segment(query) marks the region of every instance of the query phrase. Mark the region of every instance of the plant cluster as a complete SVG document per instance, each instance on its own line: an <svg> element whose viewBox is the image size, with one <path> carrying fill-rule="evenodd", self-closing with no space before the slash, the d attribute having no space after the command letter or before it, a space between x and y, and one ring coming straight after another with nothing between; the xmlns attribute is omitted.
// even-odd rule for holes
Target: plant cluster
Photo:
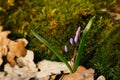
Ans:
<svg viewBox="0 0 120 80"><path fill-rule="evenodd" d="M63 55L58 52L58 50L57 50L48 42L43 38L33 31L32 30L33 35L48 47L60 60L64 62L70 71L71 72L75 72L77 69L81 60L82 55L83 57L84 49L84 45L85 45L89 30L92 25L93 21L95 17L92 17L90 21L88 23L86 27L83 32L82 39L81 37L80 43L78 47L78 51L77 48L77 46L75 46L75 49L72 61L72 63L71 67L67 60ZM75 42L77 44L78 43L78 39L80 34L80 28L79 26L76 32L75 38L74 39L72 38L70 39L70 43L73 45ZM67 46L65 46L65 51L68 52Z"/></svg>

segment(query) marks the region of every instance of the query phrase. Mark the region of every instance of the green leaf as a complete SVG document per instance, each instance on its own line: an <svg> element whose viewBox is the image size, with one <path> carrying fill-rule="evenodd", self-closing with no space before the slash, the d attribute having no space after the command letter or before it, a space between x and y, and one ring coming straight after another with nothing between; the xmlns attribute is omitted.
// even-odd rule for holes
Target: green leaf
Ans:
<svg viewBox="0 0 120 80"><path fill-rule="evenodd" d="M74 72L73 71L66 58L61 54L56 50L58 49L55 49L52 45L39 35L33 31L31 31L35 37L48 47L60 60L64 62L70 71L70 72Z"/></svg>
<svg viewBox="0 0 120 80"><path fill-rule="evenodd" d="M88 34L89 31L95 18L95 16L91 18L88 23L83 32L82 39L81 38L80 42L76 56L76 57L74 65L74 70L72 71L76 71L78 67L84 52L84 45L85 45Z"/></svg>

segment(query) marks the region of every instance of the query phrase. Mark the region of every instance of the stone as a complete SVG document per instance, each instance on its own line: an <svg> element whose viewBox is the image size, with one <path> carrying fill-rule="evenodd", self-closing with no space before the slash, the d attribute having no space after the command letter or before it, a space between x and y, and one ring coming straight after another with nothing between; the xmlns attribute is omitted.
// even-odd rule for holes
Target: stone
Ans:
<svg viewBox="0 0 120 80"><path fill-rule="evenodd" d="M29 50L27 50L27 53L25 57L19 57L17 60L18 66L24 67L24 66L28 67L28 69L34 72L38 71L38 68L37 70L36 65L33 60L34 60L34 55L33 51Z"/></svg>
<svg viewBox="0 0 120 80"><path fill-rule="evenodd" d="M44 60L37 63L38 70L39 68L40 70L41 71L37 72L36 77L39 78L40 78L51 75L52 74L60 74L62 70L64 73L69 73L70 72L66 66L63 62L59 62L46 60Z"/></svg>
<svg viewBox="0 0 120 80"><path fill-rule="evenodd" d="M104 76L102 75L98 77L97 80L106 80Z"/></svg>
<svg viewBox="0 0 120 80"><path fill-rule="evenodd" d="M81 66L80 65L75 73L71 73L67 75L63 75L63 78L62 76L60 80L94 80L94 70L92 68L88 69L84 68L86 67Z"/></svg>

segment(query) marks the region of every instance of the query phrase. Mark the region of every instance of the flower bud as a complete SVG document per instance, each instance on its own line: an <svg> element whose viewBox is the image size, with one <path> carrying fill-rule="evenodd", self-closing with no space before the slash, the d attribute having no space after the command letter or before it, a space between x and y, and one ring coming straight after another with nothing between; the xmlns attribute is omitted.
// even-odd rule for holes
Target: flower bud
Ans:
<svg viewBox="0 0 120 80"><path fill-rule="evenodd" d="M77 43L78 42L79 34L80 36L80 31L81 27L78 27L77 31L76 32L75 39L74 37L74 42Z"/></svg>
<svg viewBox="0 0 120 80"><path fill-rule="evenodd" d="M66 44L64 47L65 52L68 52L68 46Z"/></svg>
<svg viewBox="0 0 120 80"><path fill-rule="evenodd" d="M73 46L74 44L74 39L72 38L70 38L70 42Z"/></svg>

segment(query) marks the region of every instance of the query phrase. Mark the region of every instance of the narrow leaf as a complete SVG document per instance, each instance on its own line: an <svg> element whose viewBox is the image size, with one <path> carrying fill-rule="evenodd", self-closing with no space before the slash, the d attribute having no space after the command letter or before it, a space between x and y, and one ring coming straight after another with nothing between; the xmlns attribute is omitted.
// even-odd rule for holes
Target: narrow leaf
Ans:
<svg viewBox="0 0 120 80"><path fill-rule="evenodd" d="M78 67L84 52L84 45L85 45L88 34L89 31L95 18L95 16L91 18L88 23L83 32L82 39L81 38L80 43L78 49L78 50L75 61L74 67L74 71L76 71Z"/></svg>
<svg viewBox="0 0 120 80"><path fill-rule="evenodd" d="M58 49L55 49L52 45L39 35L33 31L31 31L35 37L48 47L60 60L64 62L70 71L70 72L74 72L73 71L66 58L61 54L56 50Z"/></svg>

